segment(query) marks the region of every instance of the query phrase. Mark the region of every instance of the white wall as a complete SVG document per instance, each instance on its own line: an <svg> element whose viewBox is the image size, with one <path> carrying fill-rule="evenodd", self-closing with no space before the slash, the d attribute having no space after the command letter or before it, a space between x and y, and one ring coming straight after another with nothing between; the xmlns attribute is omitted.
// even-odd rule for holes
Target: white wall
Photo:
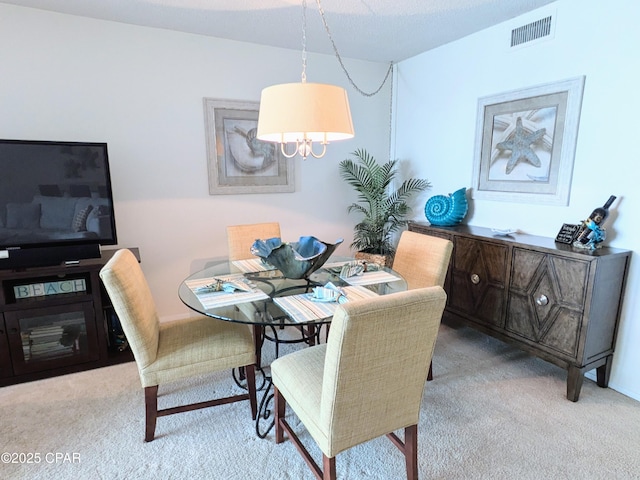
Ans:
<svg viewBox="0 0 640 480"><path fill-rule="evenodd" d="M420 55L399 64L395 148L396 156L414 159L418 174L433 182L432 194L446 194L463 187L471 188L478 98L578 76L586 76L569 205L560 207L484 200L470 200L470 213L464 223L489 227L512 227L531 234L554 237L563 223L578 223L612 194L618 196L606 225L609 245L634 251L631 263L610 383L610 387L640 400L640 376L636 373L640 360L640 309L635 294L640 286L640 272L637 266L640 200L637 177L638 155L635 146L640 105L635 72L640 34L636 21L640 18L640 3L634 0L599 3L576 0L561 0L529 14ZM549 12L556 16L555 36L552 40L509 51L509 33L512 28L545 17ZM416 219L425 220L424 216L416 214Z"/></svg>
<svg viewBox="0 0 640 480"><path fill-rule="evenodd" d="M389 109L389 84L373 99L360 95L349 84L335 57L308 54L307 80L343 85L349 93L356 136L353 140L331 144L325 159L296 159L296 193L256 195L209 195L202 97L259 101L261 89L272 84L301 81L301 52L70 16L0 4L0 138L108 142L120 246L139 246L143 266L163 319L188 314L176 295L179 282L210 259L227 255L225 225L279 220L285 240L297 240L300 235L314 235L323 240L346 239L339 252L347 253L356 219L345 211L356 196L339 176L337 164L357 148L366 148L376 156L388 155ZM352 77L364 91L374 90L385 76L387 65L356 61L346 61Z"/></svg>

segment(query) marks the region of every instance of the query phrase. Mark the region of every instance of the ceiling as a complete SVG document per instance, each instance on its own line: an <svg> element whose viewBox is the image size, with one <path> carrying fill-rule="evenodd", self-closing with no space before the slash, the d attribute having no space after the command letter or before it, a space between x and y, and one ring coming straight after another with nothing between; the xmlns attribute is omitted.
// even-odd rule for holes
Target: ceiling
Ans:
<svg viewBox="0 0 640 480"><path fill-rule="evenodd" d="M330 31L341 57L380 62L400 61L466 36L551 3L556 0L322 0L321 4ZM129 24L166 29L290 49L302 49L302 0L0 0L3 3ZM333 48L324 27L316 0L307 0L307 50L311 52L334 54Z"/></svg>

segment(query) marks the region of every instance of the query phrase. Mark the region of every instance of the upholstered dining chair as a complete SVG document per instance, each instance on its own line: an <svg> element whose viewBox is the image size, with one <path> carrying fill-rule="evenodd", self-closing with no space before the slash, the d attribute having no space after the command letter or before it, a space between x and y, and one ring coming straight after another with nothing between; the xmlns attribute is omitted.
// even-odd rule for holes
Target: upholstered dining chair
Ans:
<svg viewBox="0 0 640 480"><path fill-rule="evenodd" d="M145 396L145 442L154 440L157 417L238 401L249 400L252 418L255 419L257 412L255 377L256 354L252 333L246 325L227 322L203 316L168 322L159 322L154 301L140 265L131 251L125 248L117 251L99 273L134 355ZM230 369L244 366L247 382L247 393L158 410L158 393L159 385L212 372Z"/></svg>
<svg viewBox="0 0 640 480"><path fill-rule="evenodd" d="M252 259L257 258L250 252L250 248L256 240L260 239L262 240L272 238L281 237L280 226L279 222L267 222L263 223L246 224L227 226L227 236L229 255L229 261L238 260ZM272 306L268 306L269 313L278 317L280 311ZM276 347L276 355L278 355L278 341L273 337L264 337L275 341Z"/></svg>
<svg viewBox="0 0 640 480"><path fill-rule="evenodd" d="M279 237L281 236L280 230L280 226L278 222L262 223L250 224L227 226L227 235L229 255L229 260L242 260L256 258L250 251L250 248L257 239L265 239Z"/></svg>
<svg viewBox="0 0 640 480"><path fill-rule="evenodd" d="M405 291L360 301L348 302L337 307L329 334L327 343L300 350L277 359L270 365L275 392L275 409L276 443L282 443L285 431L318 479L336 479L336 455L345 450L385 434L404 453L408 480L418 479L417 456L418 421L425 382L446 298L443 288L435 287ZM322 451L322 470L295 434L285 416L286 404L290 406ZM404 428L404 442L393 432Z"/></svg>
<svg viewBox="0 0 640 480"><path fill-rule="evenodd" d="M452 241L442 238L409 231L404 231L401 235L396 251L392 268L403 276L407 283L407 288L411 289L438 286L444 287L445 280L453 248ZM433 380L433 368L432 363L429 367L428 380Z"/></svg>
<svg viewBox="0 0 640 480"><path fill-rule="evenodd" d="M403 276L407 283L408 289L422 288L436 285L444 287L445 280L454 243L446 239L405 230L401 235L396 251L392 268Z"/></svg>

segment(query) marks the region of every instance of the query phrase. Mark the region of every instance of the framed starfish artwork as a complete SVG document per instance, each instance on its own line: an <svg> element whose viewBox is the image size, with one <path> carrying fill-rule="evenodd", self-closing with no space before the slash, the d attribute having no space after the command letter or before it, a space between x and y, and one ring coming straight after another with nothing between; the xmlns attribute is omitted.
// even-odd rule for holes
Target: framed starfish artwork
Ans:
<svg viewBox="0 0 640 480"><path fill-rule="evenodd" d="M478 102L478 111L472 185L472 198L553 205L568 205L585 77L581 76L557 82L480 98Z"/></svg>
<svg viewBox="0 0 640 480"><path fill-rule="evenodd" d="M258 140L256 136L259 106L259 102L242 101L208 98L204 98L205 127L208 163L209 189L210 195L221 194L272 193L295 192L294 163L292 159L287 159L280 151L276 144Z"/></svg>

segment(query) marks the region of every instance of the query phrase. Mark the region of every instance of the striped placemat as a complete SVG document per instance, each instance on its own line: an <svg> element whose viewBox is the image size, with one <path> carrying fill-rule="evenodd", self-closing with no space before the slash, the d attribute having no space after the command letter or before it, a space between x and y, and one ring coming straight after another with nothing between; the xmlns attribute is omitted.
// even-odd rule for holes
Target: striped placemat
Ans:
<svg viewBox="0 0 640 480"><path fill-rule="evenodd" d="M250 292L238 291L232 293L222 292L213 292L203 293L195 291L200 287L213 283L218 279L232 283L238 282L242 287L252 286L244 282L243 274L222 275L222 276L188 280L185 283L194 293L205 309L209 309L266 299L270 297L264 292L254 286Z"/></svg>
<svg viewBox="0 0 640 480"><path fill-rule="evenodd" d="M342 261L327 262L321 267L326 269L335 268L340 268L345 265L350 263L351 262L347 260L347 261L344 260Z"/></svg>
<svg viewBox="0 0 640 480"><path fill-rule="evenodd" d="M310 299L311 293L302 294L275 298L274 302L280 306L295 322L305 322L332 317L339 303L334 302L318 302ZM378 296L376 293L364 287L358 286L348 286L342 288L348 300L351 301Z"/></svg>
<svg viewBox="0 0 640 480"><path fill-rule="evenodd" d="M232 264L238 268L241 272L246 273L260 272L262 271L275 270L275 267L264 263L261 259L255 258L257 259L252 259L238 260L232 261Z"/></svg>
<svg viewBox="0 0 640 480"><path fill-rule="evenodd" d="M363 274L355 276L343 278L342 279L351 285L366 285L388 283L402 280L401 278L391 273L384 271L373 271L371 272L364 272Z"/></svg>

